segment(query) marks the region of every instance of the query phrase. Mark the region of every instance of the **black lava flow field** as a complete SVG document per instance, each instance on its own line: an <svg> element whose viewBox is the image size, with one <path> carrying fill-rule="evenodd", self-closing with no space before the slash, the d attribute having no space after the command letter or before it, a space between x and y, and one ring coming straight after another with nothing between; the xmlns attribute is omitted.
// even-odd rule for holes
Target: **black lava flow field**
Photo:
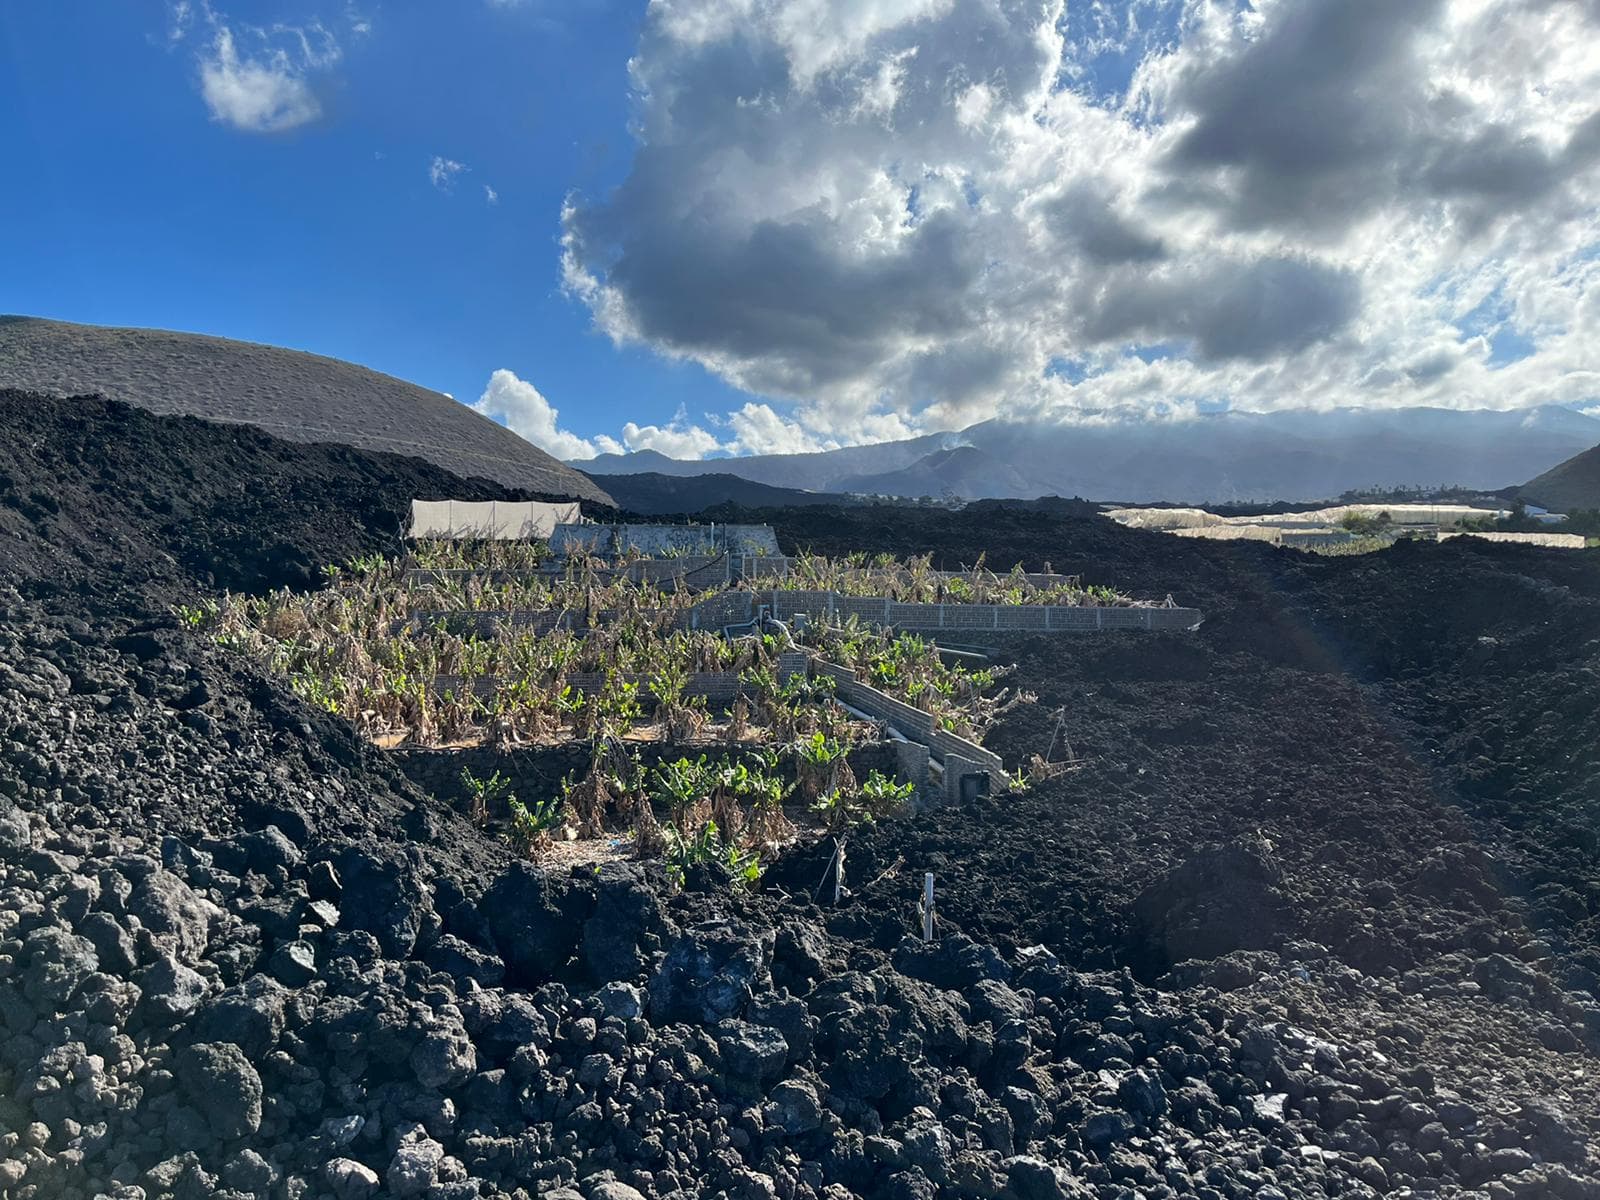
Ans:
<svg viewBox="0 0 1600 1200"><path fill-rule="evenodd" d="M1153 1197L1600 1197L1600 705L1600 555L1454 542L1341 559L1121 529L1072 504L974 505L962 513L813 508L737 514L775 524L787 551L933 553L936 566L1026 563L1203 609L1195 634L1013 639L999 648L1038 703L1013 710L988 741L1013 766L1048 746L1060 714L1080 766L1024 794L898 818L852 835L842 904L812 904L829 848L797 847L747 893L704 871L676 892L654 862L543 871L514 856L331 719L171 615L219 587L313 586L321 566L397 549L412 495L506 496L413 459L281 442L261 433L106 404L0 393L0 1196L34 1200L549 1196L556 1200ZM912 938L923 871L939 882L938 938Z"/></svg>

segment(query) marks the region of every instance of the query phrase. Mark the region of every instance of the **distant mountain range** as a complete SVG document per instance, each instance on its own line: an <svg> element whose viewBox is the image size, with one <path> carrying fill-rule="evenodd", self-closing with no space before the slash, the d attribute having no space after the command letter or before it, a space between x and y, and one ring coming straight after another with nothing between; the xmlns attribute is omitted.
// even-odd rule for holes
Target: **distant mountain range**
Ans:
<svg viewBox="0 0 1600 1200"><path fill-rule="evenodd" d="M1026 498L1057 494L1118 501L1228 502L1324 499L1355 488L1456 485L1493 490L1514 485L1600 443L1600 420L1557 405L1506 411L1417 408L1210 414L1187 420L1152 420L1116 415L1077 424L992 420L961 431L823 452L685 461L650 451L600 457L573 465L610 486L608 477L643 472L682 477L721 472L776 487L814 491L967 498Z"/></svg>

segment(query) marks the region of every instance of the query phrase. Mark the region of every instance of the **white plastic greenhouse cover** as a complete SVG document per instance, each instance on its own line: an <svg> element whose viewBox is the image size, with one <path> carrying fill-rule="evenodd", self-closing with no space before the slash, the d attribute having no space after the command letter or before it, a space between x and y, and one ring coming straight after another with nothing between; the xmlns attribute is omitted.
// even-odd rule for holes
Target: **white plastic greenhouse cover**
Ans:
<svg viewBox="0 0 1600 1200"><path fill-rule="evenodd" d="M582 520L578 502L474 502L447 500L435 501L414 499L412 503L412 519L409 537L418 538L523 540L549 538L558 524L576 523Z"/></svg>

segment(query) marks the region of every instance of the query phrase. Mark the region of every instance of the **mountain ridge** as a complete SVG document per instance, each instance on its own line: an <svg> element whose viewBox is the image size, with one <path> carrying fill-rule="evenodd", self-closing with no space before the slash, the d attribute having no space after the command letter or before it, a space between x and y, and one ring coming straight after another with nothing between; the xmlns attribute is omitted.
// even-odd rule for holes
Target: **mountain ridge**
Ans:
<svg viewBox="0 0 1600 1200"><path fill-rule="evenodd" d="M679 461L650 451L649 467L633 467L634 455L605 455L580 466L598 479L645 468L662 475L690 476L716 471L775 486L845 492L905 487L895 494L1007 499L1056 494L1135 502L1207 502L1321 499L1364 487L1457 485L1491 489L1515 485L1600 442L1600 421L1559 405L1507 410L1462 410L1438 408L1294 410L1259 413L1234 412L1137 422L1122 416L1070 425L992 419L956 432L933 433L902 441L811 453ZM986 455L990 477L985 479L978 456L948 454L965 447Z"/></svg>

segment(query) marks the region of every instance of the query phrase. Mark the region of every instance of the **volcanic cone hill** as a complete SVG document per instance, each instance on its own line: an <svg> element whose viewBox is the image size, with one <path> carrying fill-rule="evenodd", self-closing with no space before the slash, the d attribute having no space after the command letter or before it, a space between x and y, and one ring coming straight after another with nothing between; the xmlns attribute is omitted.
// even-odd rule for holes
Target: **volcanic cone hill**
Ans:
<svg viewBox="0 0 1600 1200"><path fill-rule="evenodd" d="M250 424L292 442L335 442L366 449L421 457L461 476L477 476L543 496L610 502L604 491L593 482L495 422L437 392L356 365L308 353L190 333L92 326L18 316L0 316L0 385L61 396L97 394L163 414L190 415L215 421Z"/></svg>
<svg viewBox="0 0 1600 1200"><path fill-rule="evenodd" d="M849 835L850 884L838 903L816 903L828 845L795 845L744 891L717 864L696 865L676 886L657 858L561 868L524 861L471 820L466 795L420 786L405 766L192 619L220 587L313 586L320 565L398 551L406 498L422 485L483 497L494 484L448 478L427 463L91 401L0 395L0 1196L19 1200L373 1200L1035 1200L1600 1197L1600 673L1600 554L1459 541L1339 559L1127 529L1061 505L944 511L807 507L731 515L774 522L783 551L933 553L936 566L1021 561L1201 607L1207 620L1192 634L1023 635L995 648L1036 702L1009 709L986 743L1015 764L1066 732L1078 765L1027 790L886 819ZM935 939L922 942L916 906L925 870L937 874Z"/></svg>
<svg viewBox="0 0 1600 1200"><path fill-rule="evenodd" d="M1600 446L1596 446L1561 463L1522 486L1518 494L1522 499L1554 511L1569 512L1600 509Z"/></svg>

